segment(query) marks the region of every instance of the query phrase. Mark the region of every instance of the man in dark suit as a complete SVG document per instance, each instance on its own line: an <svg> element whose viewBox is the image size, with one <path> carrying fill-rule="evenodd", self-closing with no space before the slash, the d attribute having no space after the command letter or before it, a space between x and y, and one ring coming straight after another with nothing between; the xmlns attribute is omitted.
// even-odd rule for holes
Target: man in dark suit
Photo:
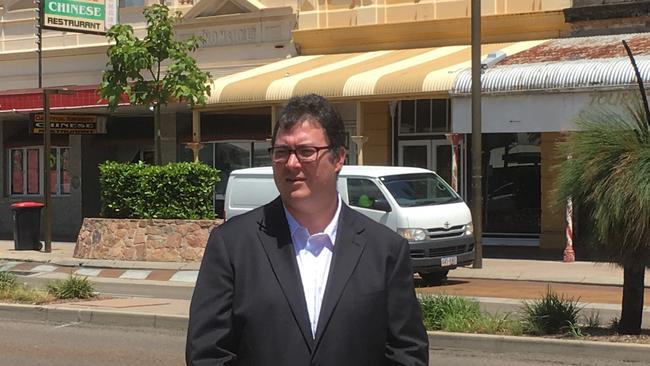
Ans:
<svg viewBox="0 0 650 366"><path fill-rule="evenodd" d="M339 113L322 97L314 95L290 99L273 131L271 154L275 182L281 196L264 206L230 220L213 231L208 241L191 304L186 354L187 364L197 366L234 365L267 366L372 366L395 365L423 366L428 364L428 341L415 294L407 241L389 229L348 208L341 200L336 189L337 176L345 161L344 126Z"/></svg>

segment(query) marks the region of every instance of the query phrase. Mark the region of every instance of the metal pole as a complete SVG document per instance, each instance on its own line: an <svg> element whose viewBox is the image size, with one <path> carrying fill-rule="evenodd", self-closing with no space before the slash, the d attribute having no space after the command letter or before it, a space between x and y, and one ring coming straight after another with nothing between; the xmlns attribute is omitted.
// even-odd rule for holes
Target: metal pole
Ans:
<svg viewBox="0 0 650 366"><path fill-rule="evenodd" d="M161 121L161 106L159 103L155 103L154 108L154 129L155 133L154 144L155 155L154 160L155 165L162 165L162 154L161 133L160 129Z"/></svg>
<svg viewBox="0 0 650 366"><path fill-rule="evenodd" d="M483 255L482 246L482 223L483 219L482 210L483 201L482 196L482 138L481 115L481 44L481 4L480 0L472 0L471 5L471 40L472 88L471 92L472 116L472 205L475 242L475 258L473 264L473 268L482 268L482 259Z"/></svg>
<svg viewBox="0 0 650 366"><path fill-rule="evenodd" d="M42 22L43 16L43 0L37 0L37 9L38 15L36 20L37 36L37 45L38 67L38 87L39 89L43 87L43 83L42 58L42 30L43 20Z"/></svg>
<svg viewBox="0 0 650 366"><path fill-rule="evenodd" d="M192 142L188 144L193 153L193 162L196 163L200 162L199 153L202 146L201 143L201 112L195 109L192 112Z"/></svg>
<svg viewBox="0 0 650 366"><path fill-rule="evenodd" d="M43 93L44 117L44 149L43 153L44 171L44 201L45 206L44 229L44 239L45 243L44 250L47 254L51 252L51 220L52 216L50 180L50 147L51 143L50 134L50 125L49 98L50 90L44 88Z"/></svg>

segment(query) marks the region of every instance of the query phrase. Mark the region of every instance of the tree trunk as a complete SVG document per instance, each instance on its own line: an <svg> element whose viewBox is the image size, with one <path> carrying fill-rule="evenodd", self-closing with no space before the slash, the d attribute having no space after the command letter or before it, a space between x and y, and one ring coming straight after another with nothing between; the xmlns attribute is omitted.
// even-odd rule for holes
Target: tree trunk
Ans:
<svg viewBox="0 0 650 366"><path fill-rule="evenodd" d="M641 334L641 329L644 301L644 286L645 266L624 266L624 273L623 294L622 303L622 311L619 326L619 332L623 334Z"/></svg>
<svg viewBox="0 0 650 366"><path fill-rule="evenodd" d="M154 161L155 165L162 165L161 130L161 106L157 103L154 107L154 135L155 133L154 140Z"/></svg>

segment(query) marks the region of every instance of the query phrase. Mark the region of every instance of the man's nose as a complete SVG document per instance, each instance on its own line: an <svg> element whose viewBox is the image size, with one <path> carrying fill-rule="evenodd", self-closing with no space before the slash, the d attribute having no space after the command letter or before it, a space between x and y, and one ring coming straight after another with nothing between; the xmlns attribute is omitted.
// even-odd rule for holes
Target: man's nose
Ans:
<svg viewBox="0 0 650 366"><path fill-rule="evenodd" d="M291 151L287 159L286 166L290 168L299 168L300 166L300 162L296 155L296 153L295 151Z"/></svg>

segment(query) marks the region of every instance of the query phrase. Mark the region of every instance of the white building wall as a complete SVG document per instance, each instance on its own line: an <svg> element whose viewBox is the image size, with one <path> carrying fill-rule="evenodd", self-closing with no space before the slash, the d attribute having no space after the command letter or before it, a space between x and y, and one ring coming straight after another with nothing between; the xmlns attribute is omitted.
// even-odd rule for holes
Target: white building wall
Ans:
<svg viewBox="0 0 650 366"><path fill-rule="evenodd" d="M566 92L549 94L535 93L523 95L483 96L482 101L482 133L551 132L571 131L578 129L574 121L579 114L604 108L623 112L626 101L631 100L639 93L633 89L628 90L576 92ZM471 133L471 99L467 97L452 98L452 131L458 133Z"/></svg>

